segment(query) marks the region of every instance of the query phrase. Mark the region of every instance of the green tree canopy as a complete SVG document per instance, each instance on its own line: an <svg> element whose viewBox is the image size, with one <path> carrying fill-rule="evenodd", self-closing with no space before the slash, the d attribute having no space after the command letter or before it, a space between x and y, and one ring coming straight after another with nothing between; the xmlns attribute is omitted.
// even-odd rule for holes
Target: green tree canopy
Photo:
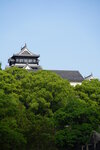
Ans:
<svg viewBox="0 0 100 150"><path fill-rule="evenodd" d="M99 131L100 117L100 81L96 80L88 81L84 81L81 86L77 85L74 89L67 80L62 79L61 77L50 71L41 70L36 72L24 70L20 68L12 67L4 70L0 70L0 149L3 150L7 149L8 150L14 149L15 150L19 149L28 150L26 149L33 150L63 150L67 148L69 150L75 149L79 145L87 143L93 130Z"/></svg>
<svg viewBox="0 0 100 150"><path fill-rule="evenodd" d="M92 102L91 103L91 104L84 101L83 100L74 98L67 101L68 102L65 108L59 109L59 110L55 112L55 118L57 131L56 134L56 142L58 146L61 150L65 148L70 149L75 149L75 146L85 144L89 142L91 134L93 130L97 130L99 129L100 117L100 108L96 103Z"/></svg>

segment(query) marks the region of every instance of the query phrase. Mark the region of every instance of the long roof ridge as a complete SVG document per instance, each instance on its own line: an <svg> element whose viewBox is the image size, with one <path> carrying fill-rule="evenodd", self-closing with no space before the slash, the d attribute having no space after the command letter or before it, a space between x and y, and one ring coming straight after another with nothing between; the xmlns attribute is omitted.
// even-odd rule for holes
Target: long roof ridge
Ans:
<svg viewBox="0 0 100 150"><path fill-rule="evenodd" d="M79 70L69 70L59 69L61 70L55 69L48 69L48 71L68 71L72 72L70 71L75 72L79 72Z"/></svg>

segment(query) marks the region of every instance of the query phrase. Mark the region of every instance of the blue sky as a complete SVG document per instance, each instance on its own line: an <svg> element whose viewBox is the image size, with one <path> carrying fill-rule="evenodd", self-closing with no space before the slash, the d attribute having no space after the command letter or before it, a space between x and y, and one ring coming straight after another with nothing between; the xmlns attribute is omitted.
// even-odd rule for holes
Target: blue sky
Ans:
<svg viewBox="0 0 100 150"><path fill-rule="evenodd" d="M83 76L87 76L92 72L94 76L100 78L100 0L0 0L0 20L1 18L0 25L0 60L2 63L2 67L5 68L8 58L14 54L20 51L20 48L24 45L25 41L29 50L36 54L40 54L40 64L44 69L69 70L79 70Z"/></svg>

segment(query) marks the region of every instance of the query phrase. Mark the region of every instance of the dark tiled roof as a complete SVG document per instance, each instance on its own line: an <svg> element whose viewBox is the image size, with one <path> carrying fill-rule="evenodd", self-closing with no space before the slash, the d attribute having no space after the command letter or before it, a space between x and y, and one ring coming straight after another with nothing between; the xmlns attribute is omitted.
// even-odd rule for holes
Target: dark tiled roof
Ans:
<svg viewBox="0 0 100 150"><path fill-rule="evenodd" d="M70 82L82 82L84 79L82 75L81 75L79 71L75 71L63 70L48 70L54 72L60 76L64 79L66 79Z"/></svg>

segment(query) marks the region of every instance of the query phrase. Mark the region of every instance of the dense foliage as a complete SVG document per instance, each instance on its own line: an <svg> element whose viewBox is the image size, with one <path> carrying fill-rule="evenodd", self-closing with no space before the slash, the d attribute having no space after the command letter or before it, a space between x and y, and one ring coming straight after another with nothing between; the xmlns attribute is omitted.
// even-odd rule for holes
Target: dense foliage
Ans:
<svg viewBox="0 0 100 150"><path fill-rule="evenodd" d="M100 117L100 81L96 80L88 81L84 81L81 86L77 85L75 88L71 86L68 81L64 80L54 73L48 71L44 71L30 72L26 70L13 67L14 68L9 68L5 70L0 70L0 149L3 150L12 150L10 149L17 150L41 150L71 150L88 142L90 138L92 131L95 130L99 131Z"/></svg>
<svg viewBox="0 0 100 150"><path fill-rule="evenodd" d="M0 70L2 70L1 65L2 67L1 61L0 63Z"/></svg>

